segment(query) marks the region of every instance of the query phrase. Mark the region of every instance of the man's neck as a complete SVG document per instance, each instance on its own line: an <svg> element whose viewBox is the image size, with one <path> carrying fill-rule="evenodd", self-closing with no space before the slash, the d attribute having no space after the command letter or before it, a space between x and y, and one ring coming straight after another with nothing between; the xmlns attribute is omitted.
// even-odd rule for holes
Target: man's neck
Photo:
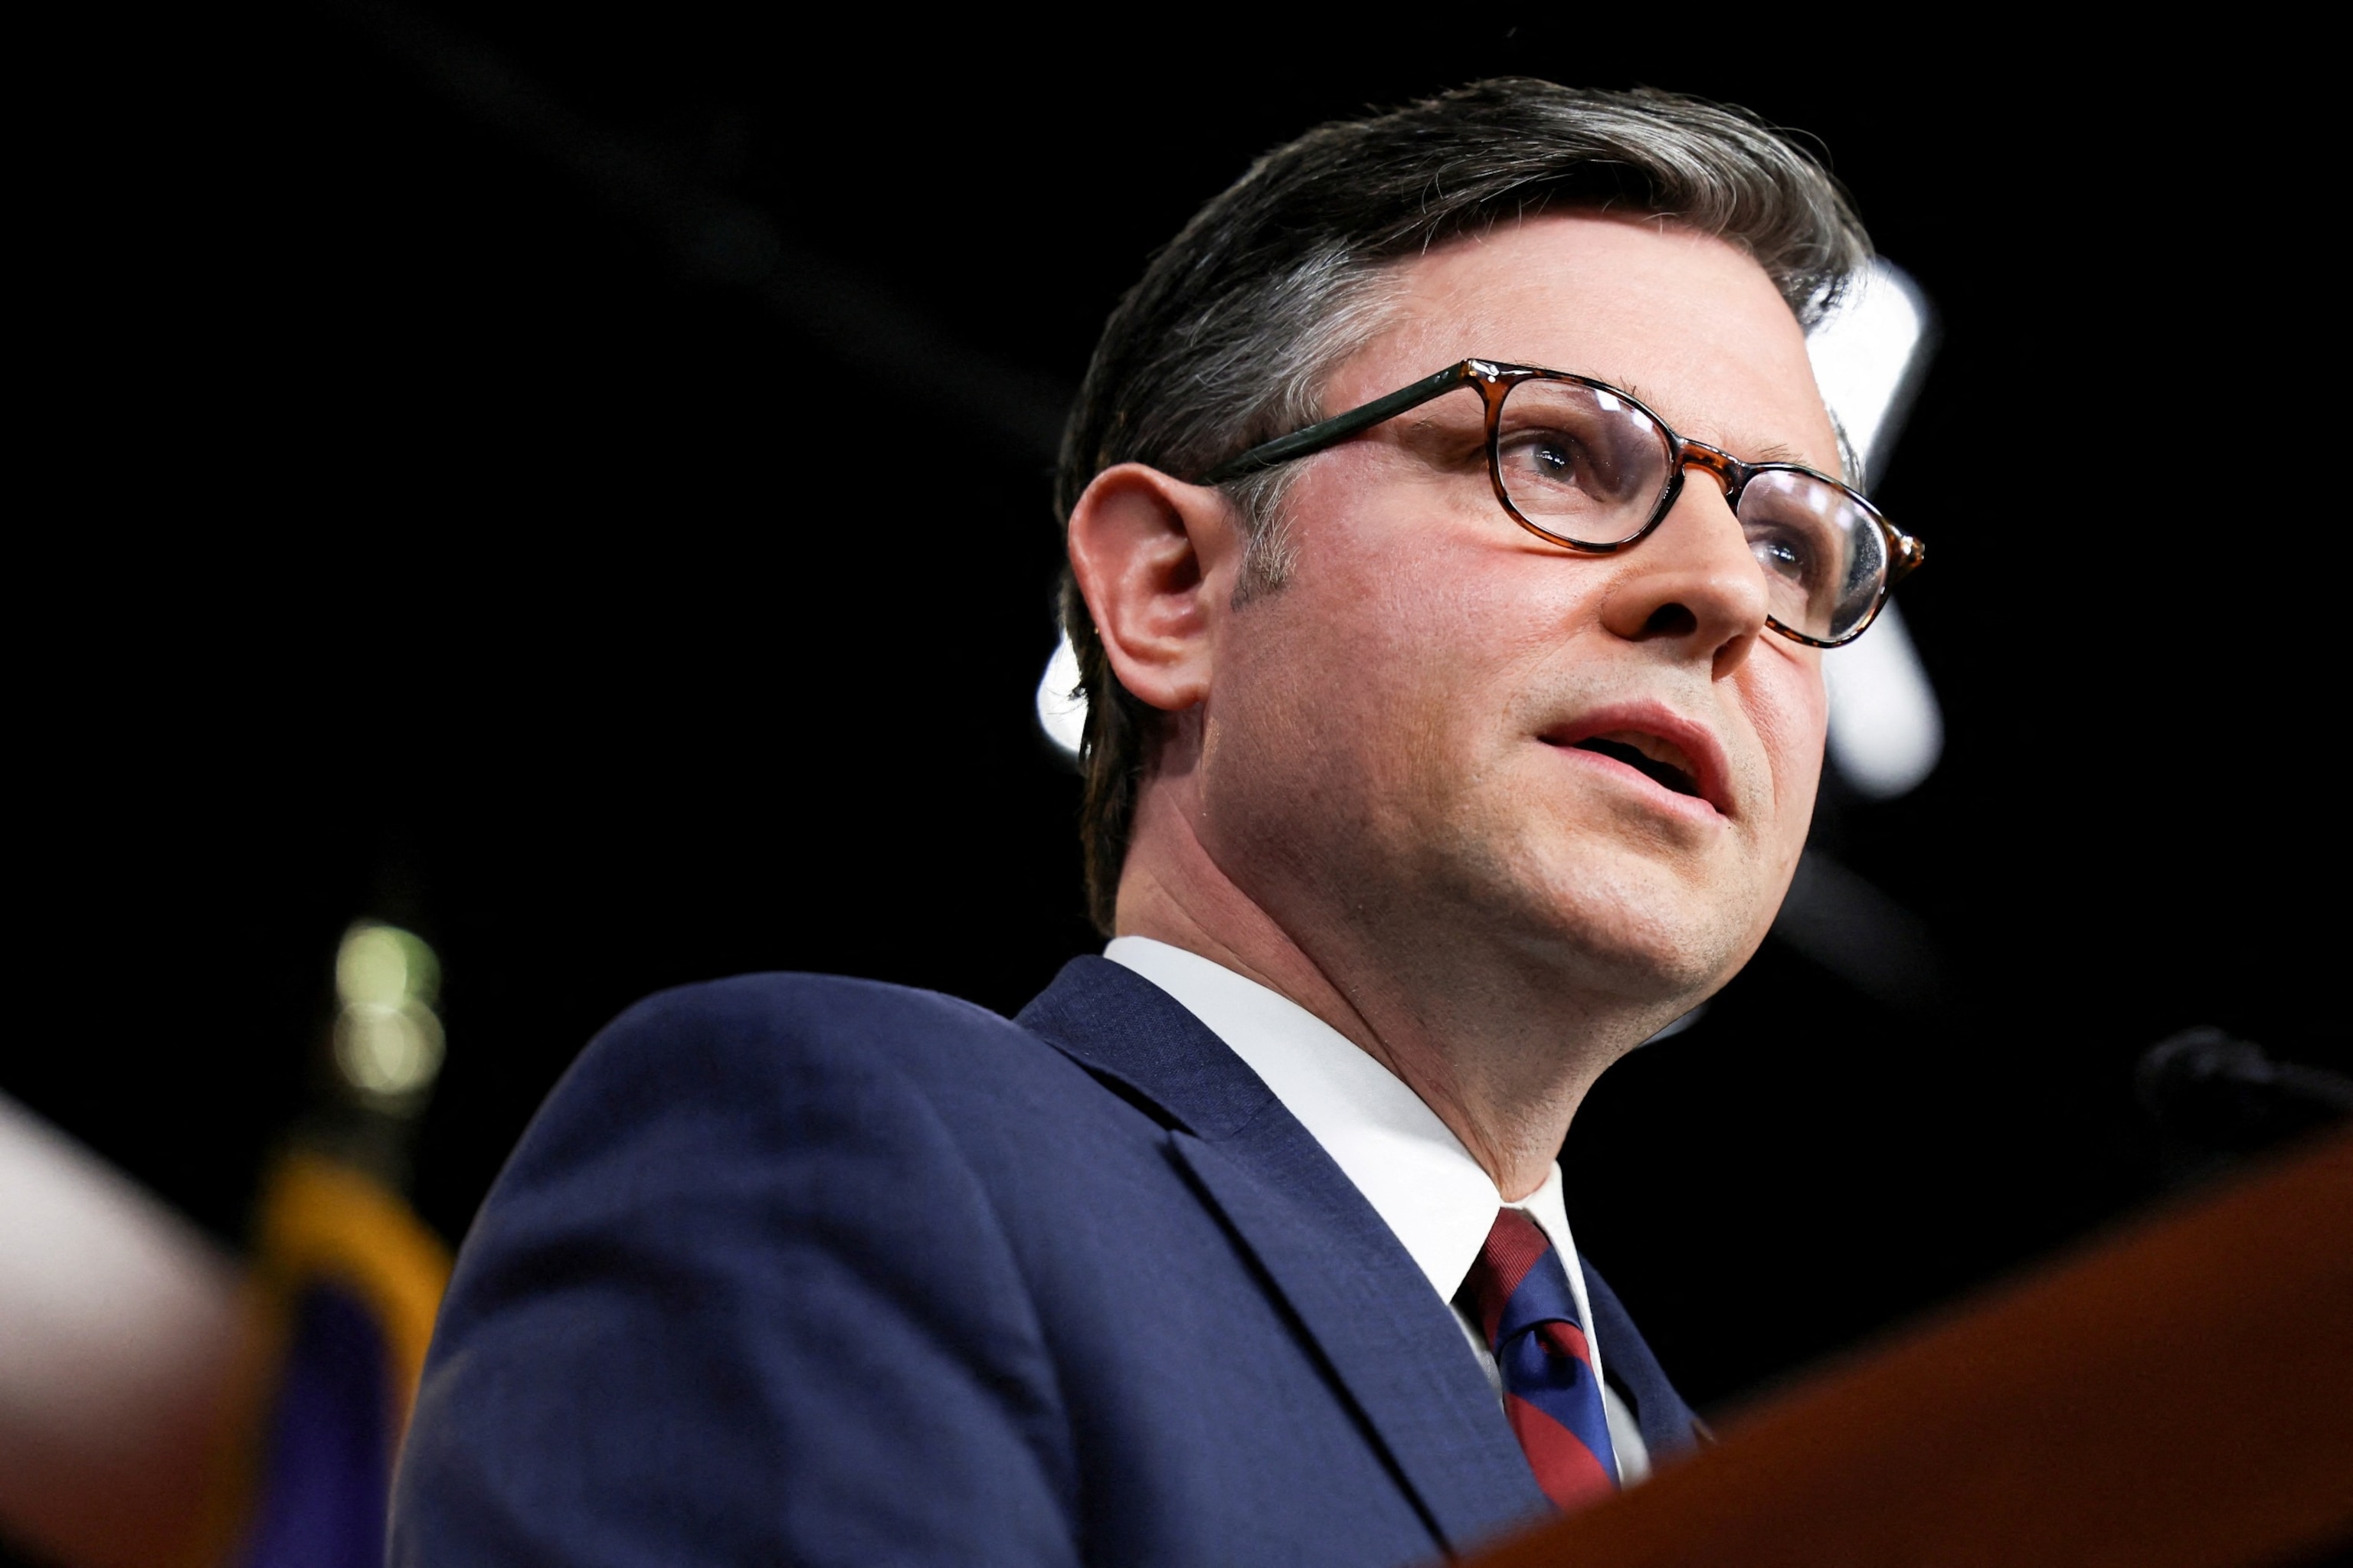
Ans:
<svg viewBox="0 0 2353 1568"><path fill-rule="evenodd" d="M1630 1046L1670 1020L1654 1005L1597 1005L1553 972L1514 972L1500 955L1472 969L1451 955L1383 953L1377 933L1326 928L1301 939L1222 871L1169 796L1146 785L1139 804L1116 906L1118 934L1148 937L1198 955L1270 988L1304 1008L1379 1062L1415 1092L1461 1141L1511 1202L1543 1185L1577 1108L1595 1078Z"/></svg>

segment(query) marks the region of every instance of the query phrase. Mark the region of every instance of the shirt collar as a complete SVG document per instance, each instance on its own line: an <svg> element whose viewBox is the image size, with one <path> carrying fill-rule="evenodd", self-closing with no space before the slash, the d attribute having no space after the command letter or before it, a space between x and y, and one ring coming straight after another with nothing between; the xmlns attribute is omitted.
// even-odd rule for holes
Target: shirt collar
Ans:
<svg viewBox="0 0 2353 1568"><path fill-rule="evenodd" d="M1186 1008L1242 1059L1342 1170L1397 1237L1442 1299L1452 1300L1504 1203L1491 1179L1441 1120L1407 1085L1365 1051L1292 1000L1206 958L1149 938L1114 938L1103 955L1154 983ZM1594 1322L1566 1212L1560 1169L1554 1165L1542 1187L1514 1205L1536 1223L1558 1251L1589 1336Z"/></svg>

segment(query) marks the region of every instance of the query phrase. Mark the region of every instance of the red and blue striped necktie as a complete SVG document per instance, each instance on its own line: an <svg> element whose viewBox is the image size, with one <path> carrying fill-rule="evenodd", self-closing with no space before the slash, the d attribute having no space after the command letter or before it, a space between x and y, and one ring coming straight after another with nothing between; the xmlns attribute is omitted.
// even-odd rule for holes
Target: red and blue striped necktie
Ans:
<svg viewBox="0 0 2353 1568"><path fill-rule="evenodd" d="M1502 1209L1457 1298L1486 1337L1500 1372L1507 1417L1543 1491L1564 1510L1606 1496L1620 1485L1600 1388L1574 1294L1558 1254L1536 1224L1519 1210Z"/></svg>

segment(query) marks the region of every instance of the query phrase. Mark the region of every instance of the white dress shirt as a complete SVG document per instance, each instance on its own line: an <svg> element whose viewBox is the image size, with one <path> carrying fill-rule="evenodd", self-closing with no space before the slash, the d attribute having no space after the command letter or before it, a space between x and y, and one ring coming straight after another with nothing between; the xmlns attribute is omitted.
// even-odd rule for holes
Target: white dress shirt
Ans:
<svg viewBox="0 0 2353 1568"><path fill-rule="evenodd" d="M1300 1005L1255 981L1198 955L1145 937L1121 937L1109 943L1103 955L1163 989L1236 1053L1334 1160L1398 1238L1442 1301L1451 1304L1503 1206L1517 1208L1536 1224L1557 1250L1583 1321L1597 1378L1601 1375L1604 1350L1592 1319L1587 1287L1566 1215L1560 1169L1552 1167L1541 1189L1507 1205L1491 1179L1434 1111L1380 1063ZM1620 1476L1630 1485L1649 1474L1648 1454L1632 1413L1605 1382L1602 1398ZM1460 1308L1452 1308L1477 1358L1501 1399L1501 1377L1483 1339Z"/></svg>

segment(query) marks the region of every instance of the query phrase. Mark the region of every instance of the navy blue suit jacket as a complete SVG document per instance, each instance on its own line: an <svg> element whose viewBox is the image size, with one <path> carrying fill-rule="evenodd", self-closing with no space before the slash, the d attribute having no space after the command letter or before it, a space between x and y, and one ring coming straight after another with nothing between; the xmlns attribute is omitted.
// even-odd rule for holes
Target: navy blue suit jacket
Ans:
<svg viewBox="0 0 2353 1568"><path fill-rule="evenodd" d="M392 1555L405 1568L538 1563L1324 1564L1374 1568L1463 1551L1546 1511L1491 1388L1446 1306L1348 1179L1243 1063L1172 998L1119 965L1082 958L1013 1022L950 998L879 984L790 974L749 977L654 996L594 1042L524 1136L465 1245L439 1323L396 1485ZM1606 1285L1588 1276L1605 1361L1657 1455L1689 1446L1694 1423Z"/></svg>

